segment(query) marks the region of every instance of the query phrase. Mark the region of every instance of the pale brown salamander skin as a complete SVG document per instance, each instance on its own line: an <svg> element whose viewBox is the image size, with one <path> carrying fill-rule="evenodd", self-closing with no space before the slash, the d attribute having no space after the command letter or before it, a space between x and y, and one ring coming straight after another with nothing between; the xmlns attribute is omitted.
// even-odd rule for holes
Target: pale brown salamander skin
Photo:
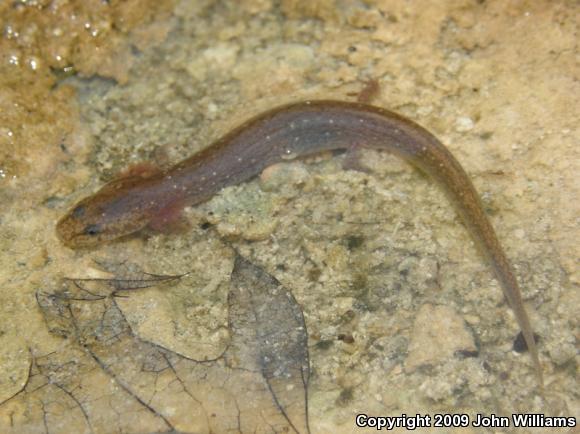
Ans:
<svg viewBox="0 0 580 434"><path fill-rule="evenodd" d="M347 149L362 147L388 151L399 156L425 172L444 187L480 248L490 263L514 312L531 354L540 383L543 384L536 344L514 272L482 207L479 196L469 178L459 163L437 138L416 123L387 110L359 103L323 100L301 102L275 108L253 118L229 133L204 150L165 171L149 176L131 176L111 182L95 194L81 201L57 223L57 231L61 240L71 248L93 246L138 231L177 209L206 201L224 187L240 183L258 174L271 164L328 150Z"/></svg>

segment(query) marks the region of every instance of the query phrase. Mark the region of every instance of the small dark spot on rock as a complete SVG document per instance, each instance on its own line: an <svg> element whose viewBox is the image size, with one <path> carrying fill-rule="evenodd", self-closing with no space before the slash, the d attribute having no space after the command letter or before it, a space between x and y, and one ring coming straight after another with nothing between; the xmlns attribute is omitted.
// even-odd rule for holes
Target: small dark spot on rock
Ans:
<svg viewBox="0 0 580 434"><path fill-rule="evenodd" d="M352 334L342 334L342 333L337 336L338 340L339 340L345 343L350 344L354 343L355 340Z"/></svg>
<svg viewBox="0 0 580 434"><path fill-rule="evenodd" d="M519 332L515 339L513 343L513 350L518 353L523 353L529 350L528 349L528 348L524 338L522 332ZM539 342L540 338L537 334L533 333L537 345Z"/></svg>
<svg viewBox="0 0 580 434"><path fill-rule="evenodd" d="M287 269L286 265L284 264L277 264L276 267L277 270L280 271L286 271Z"/></svg>
<svg viewBox="0 0 580 434"><path fill-rule="evenodd" d="M43 203L47 208L52 209L56 208L59 205L64 201L60 198L55 196L51 196L46 199L45 199Z"/></svg>
<svg viewBox="0 0 580 434"><path fill-rule="evenodd" d="M342 323L347 323L351 321L355 318L356 314L354 310L350 309L349 309L342 315L340 319Z"/></svg>
<svg viewBox="0 0 580 434"><path fill-rule="evenodd" d="M358 248L364 243L365 239L363 236L354 235L346 238L346 244L348 249L351 250Z"/></svg>
<svg viewBox="0 0 580 434"><path fill-rule="evenodd" d="M212 225L212 224L208 222L205 222L201 224L200 227L202 230L206 230L210 228Z"/></svg>
<svg viewBox="0 0 580 434"><path fill-rule="evenodd" d="M308 271L308 277L311 282L317 282L320 277L322 273L320 269L316 267Z"/></svg>
<svg viewBox="0 0 580 434"><path fill-rule="evenodd" d="M368 279L366 275L367 274L357 273L354 277L354 279L351 286L356 292L360 292L365 291L368 285Z"/></svg>
<svg viewBox="0 0 580 434"><path fill-rule="evenodd" d="M333 344L333 341L331 340L322 340L315 344L315 348L321 350L326 350L330 348Z"/></svg>
<svg viewBox="0 0 580 434"><path fill-rule="evenodd" d="M455 353L456 356L460 358L475 358L479 356L479 351L475 350L457 350Z"/></svg>
<svg viewBox="0 0 580 434"><path fill-rule="evenodd" d="M341 407L345 406L352 401L354 397L354 393L352 389L353 388L347 388L342 390L339 396L336 401L336 404Z"/></svg>
<svg viewBox="0 0 580 434"><path fill-rule="evenodd" d="M486 132L483 132L479 135L481 139L486 140L490 139L493 135L493 132L489 131L484 131Z"/></svg>

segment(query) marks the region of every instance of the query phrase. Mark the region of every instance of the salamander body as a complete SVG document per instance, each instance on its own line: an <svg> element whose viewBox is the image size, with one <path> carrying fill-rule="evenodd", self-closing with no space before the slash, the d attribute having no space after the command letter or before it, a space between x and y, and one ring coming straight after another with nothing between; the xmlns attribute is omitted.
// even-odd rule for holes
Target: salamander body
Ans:
<svg viewBox="0 0 580 434"><path fill-rule="evenodd" d="M479 196L465 171L444 145L434 136L416 123L388 110L359 103L325 100L295 103L275 108L253 118L233 130L202 151L164 171L137 174L112 181L93 195L80 201L57 223L57 232L61 240L71 248L92 246L135 232L149 225L156 225L171 217L184 206L197 204L207 200L224 187L240 183L258 174L272 164L324 151L360 147L388 151L406 160L427 174L445 189L469 229L472 236L491 265L515 314L532 357L541 383L541 371L535 341L515 275L491 224L482 207Z"/></svg>

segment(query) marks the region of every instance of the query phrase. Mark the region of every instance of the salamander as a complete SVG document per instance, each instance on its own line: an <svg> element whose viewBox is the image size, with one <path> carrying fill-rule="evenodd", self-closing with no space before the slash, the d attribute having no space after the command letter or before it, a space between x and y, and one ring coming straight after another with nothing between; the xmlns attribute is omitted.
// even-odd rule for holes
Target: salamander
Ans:
<svg viewBox="0 0 580 434"><path fill-rule="evenodd" d="M94 194L78 202L57 224L57 235L70 248L88 247L124 236L172 218L182 207L198 204L209 199L224 187L240 183L258 174L272 164L330 150L369 148L388 151L402 158L427 174L444 188L469 230L471 235L490 264L516 317L531 355L541 385L543 380L536 344L528 316L523 303L519 286L512 267L481 204L480 198L464 169L445 146L433 135L415 122L385 109L360 103L328 100L296 102L269 110L243 123L200 152L163 171L142 171L111 181Z"/></svg>

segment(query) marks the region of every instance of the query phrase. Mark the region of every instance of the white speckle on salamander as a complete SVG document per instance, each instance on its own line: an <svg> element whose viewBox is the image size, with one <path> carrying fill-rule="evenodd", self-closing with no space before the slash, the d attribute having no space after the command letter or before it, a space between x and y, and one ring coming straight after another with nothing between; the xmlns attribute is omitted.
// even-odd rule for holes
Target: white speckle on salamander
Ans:
<svg viewBox="0 0 580 434"><path fill-rule="evenodd" d="M296 158L298 154L292 150L290 149L285 149L282 155L281 154L281 159L286 160L292 160Z"/></svg>

